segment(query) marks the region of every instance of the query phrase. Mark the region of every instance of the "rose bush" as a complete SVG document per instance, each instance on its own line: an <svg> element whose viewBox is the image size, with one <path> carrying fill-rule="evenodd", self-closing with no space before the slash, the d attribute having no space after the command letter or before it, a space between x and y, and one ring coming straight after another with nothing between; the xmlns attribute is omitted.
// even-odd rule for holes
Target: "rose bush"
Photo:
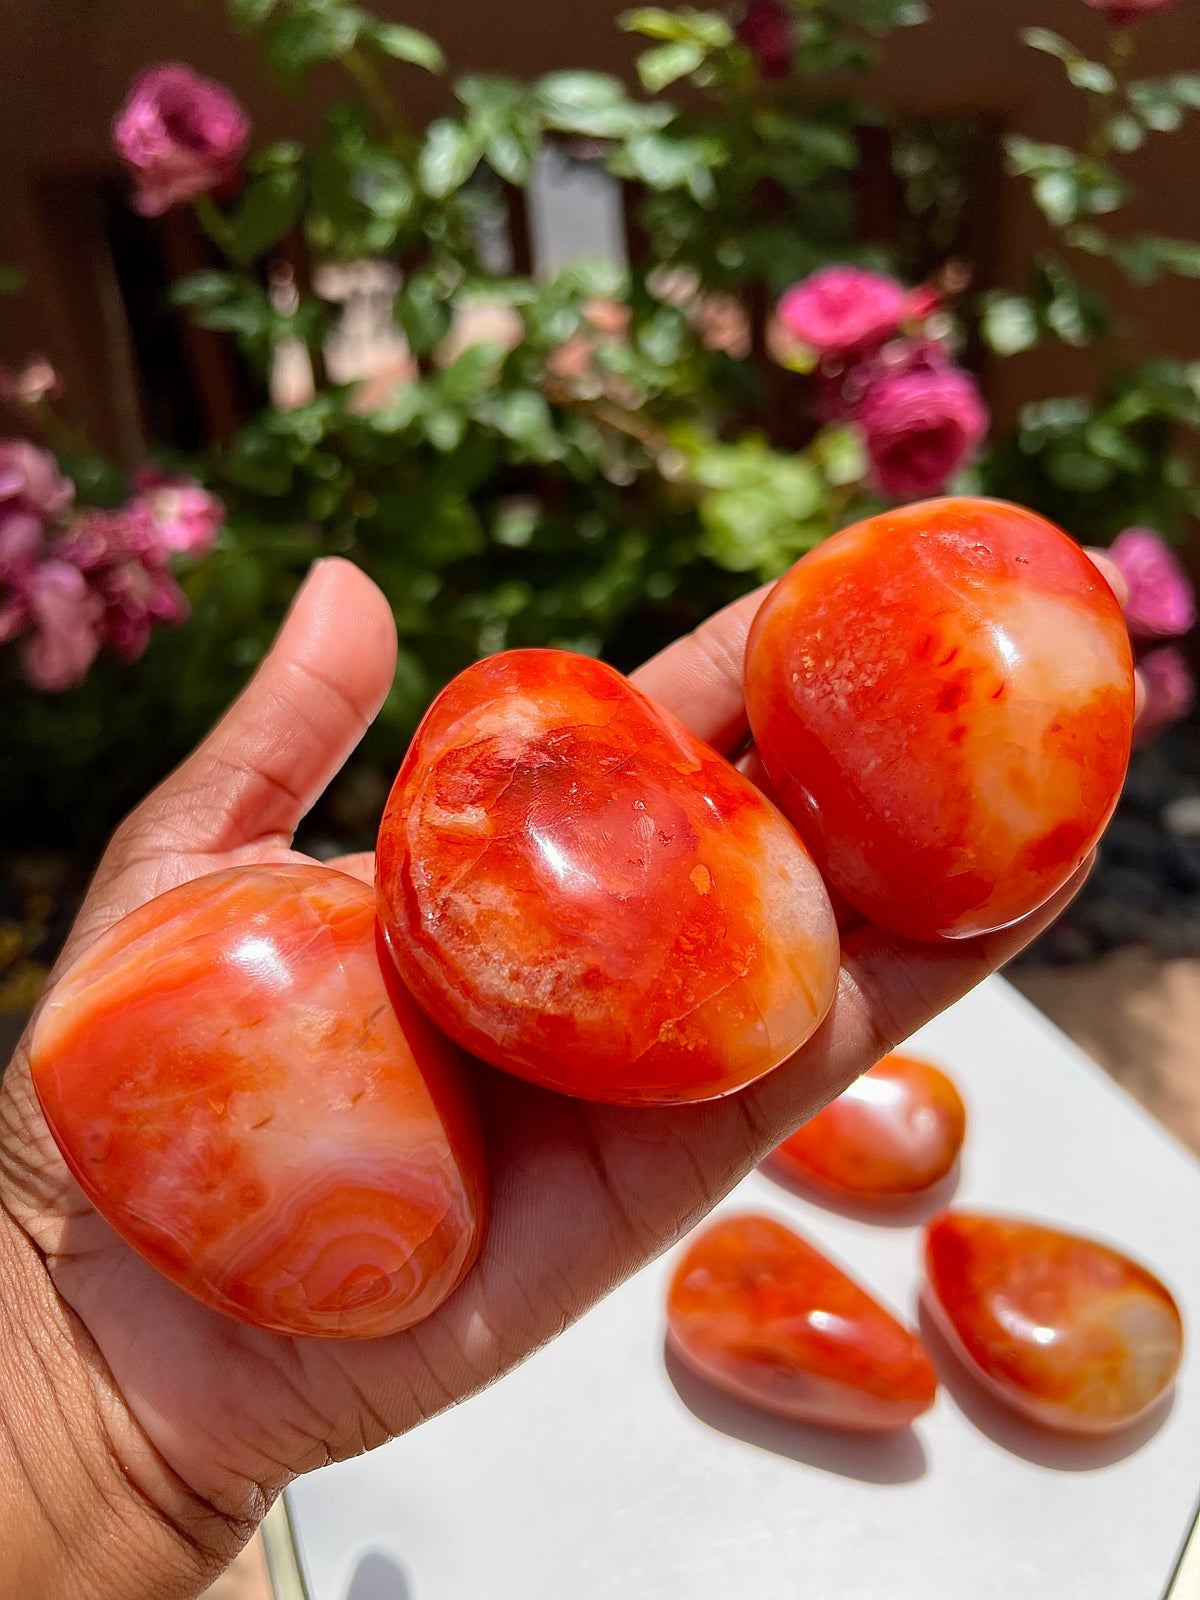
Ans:
<svg viewBox="0 0 1200 1600"><path fill-rule="evenodd" d="M78 481L74 502L48 511L18 473L6 502L0 472L0 638L8 737L0 756L0 825L24 836L91 842L208 725L258 658L307 565L332 551L359 561L392 597L402 645L396 683L360 759L391 768L433 690L477 655L510 645L565 644L627 665L886 499L975 487L1036 506L1092 543L1139 523L1176 535L1199 499L1171 431L1200 415L1200 390L1181 364L1154 364L1094 395L1026 407L1017 434L979 447L986 409L961 352L974 352L969 264L945 260L965 177L952 141L913 123L893 128L897 168L913 210L897 249L863 248L856 212L860 130L887 119L845 97L846 75L870 61L869 35L920 20L913 0L750 0L727 11L636 9L621 24L647 41L637 64L644 94L598 72L551 73L529 85L476 73L456 80L429 128L409 126L393 71L442 69L433 41L342 0L230 1L231 11L291 86L315 66L341 67L352 96L329 112L312 137L251 147L249 120L231 93L178 64L141 74L113 127L137 207L150 213L190 203L212 261L173 289L180 312L227 339L264 392L286 357L293 382L226 447L133 486L68 442L60 478ZM585 261L538 280L481 248L509 225L502 194L525 189L548 149L607 171L625 189L640 246L632 269ZM1095 302L1048 265L1028 299L1004 290L983 298L983 332L1003 353L1044 337L1089 338ZM325 359L342 345L341 307L321 285L369 267L394 297L386 362L344 382L327 383ZM1028 142L1016 149L1038 197L1072 195L1073 250L1101 249L1089 205L1113 199L1082 156ZM33 437L63 445L53 365L35 357L0 376L0 399ZM1149 130L1163 87L1124 81L1110 108ZM937 179L921 198L904 173L912 138ZM1184 241L1138 241L1142 258L1187 265ZM37 571L52 561L74 566L79 580ZM21 813L18 796L37 792L47 800ZM54 696L21 686L30 671ZM1186 100L1186 73L1166 84Z"/></svg>

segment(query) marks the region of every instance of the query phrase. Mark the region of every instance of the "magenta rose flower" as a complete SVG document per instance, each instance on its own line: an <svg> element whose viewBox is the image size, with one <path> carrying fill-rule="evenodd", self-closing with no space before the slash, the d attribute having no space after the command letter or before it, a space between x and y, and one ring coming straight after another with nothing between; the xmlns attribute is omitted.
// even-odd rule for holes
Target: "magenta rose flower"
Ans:
<svg viewBox="0 0 1200 1600"><path fill-rule="evenodd" d="M1086 4L1105 13L1109 21L1117 27L1126 27L1148 16L1170 10L1176 4L1176 0L1085 0Z"/></svg>
<svg viewBox="0 0 1200 1600"><path fill-rule="evenodd" d="M0 581L13 582L35 562L42 550L45 524L63 514L74 497L74 485L61 475L54 457L25 440L0 440Z"/></svg>
<svg viewBox="0 0 1200 1600"><path fill-rule="evenodd" d="M135 501L117 511L86 511L53 549L56 557L73 565L84 574L101 607L100 632L103 641L125 661L135 660L145 651L154 623L176 624L187 619L190 604L172 576L168 565L170 553L158 524L147 508Z"/></svg>
<svg viewBox="0 0 1200 1600"><path fill-rule="evenodd" d="M185 64L168 64L148 69L135 83L113 126L114 146L138 183L133 206L144 216L158 216L173 206L218 188L236 175L250 141L251 123L237 100L223 86L201 77Z"/></svg>
<svg viewBox="0 0 1200 1600"><path fill-rule="evenodd" d="M36 567L24 589L22 597L33 632L21 650L23 667L28 680L39 690L58 692L82 683L100 648L102 604L78 568L64 561L48 560Z"/></svg>
<svg viewBox="0 0 1200 1600"><path fill-rule="evenodd" d="M824 356L845 356L885 342L896 333L906 310L907 292L902 285L890 278L850 266L832 266L820 270L788 290L779 301L777 315L789 335Z"/></svg>
<svg viewBox="0 0 1200 1600"><path fill-rule="evenodd" d="M74 485L62 476L52 455L23 439L0 440L0 517L14 511L33 514L44 520L49 520L60 515L73 502Z"/></svg>
<svg viewBox="0 0 1200 1600"><path fill-rule="evenodd" d="M754 55L760 76L767 79L785 78L791 71L794 45L794 17L789 8L778 0L750 0L736 29L736 36Z"/></svg>
<svg viewBox="0 0 1200 1600"><path fill-rule="evenodd" d="M1113 542L1108 553L1125 578L1129 591L1126 618L1130 632L1135 638L1156 639L1176 637L1190 630L1196 619L1195 593L1192 585L1178 559L1160 536L1149 528L1131 527L1123 531Z"/></svg>
<svg viewBox="0 0 1200 1600"><path fill-rule="evenodd" d="M990 417L973 380L963 371L949 366L942 368L920 368L885 378L868 391L857 413L877 484L890 499L905 500L938 493L973 453L986 434Z"/></svg>
<svg viewBox="0 0 1200 1600"><path fill-rule="evenodd" d="M1165 646L1149 652L1138 661L1138 669L1144 682L1145 694L1144 703L1135 723L1133 740L1137 744L1147 743L1188 712L1194 703L1196 690L1195 680L1186 660L1180 650L1173 646Z"/></svg>
<svg viewBox="0 0 1200 1600"><path fill-rule="evenodd" d="M137 486L140 492L130 505L132 510L146 512L156 525L163 546L170 552L197 557L207 554L213 547L225 520L225 508L221 500L190 479L166 477L147 469L138 475Z"/></svg>

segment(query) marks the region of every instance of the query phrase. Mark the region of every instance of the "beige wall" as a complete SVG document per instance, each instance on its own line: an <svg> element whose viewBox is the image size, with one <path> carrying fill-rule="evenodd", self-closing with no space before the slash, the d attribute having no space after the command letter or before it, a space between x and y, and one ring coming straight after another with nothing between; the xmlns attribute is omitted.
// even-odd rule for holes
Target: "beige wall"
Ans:
<svg viewBox="0 0 1200 1600"><path fill-rule="evenodd" d="M307 122L340 90L336 74L318 75L300 104L283 100L264 77L254 48L231 33L220 0L0 0L0 261L18 261L31 272L32 292L0 314L0 350L11 358L37 347L61 364L77 407L110 443L121 401L96 354L95 308L80 294L82 263L51 244L51 231L32 201L34 178L109 170L108 123L132 74L146 62L179 57L228 82L250 107L261 134L274 137ZM931 0L933 23L892 36L871 89L887 105L917 111L979 109L1036 137L1073 141L1078 137L1079 95L1063 91L1058 65L1019 46L1017 28L1034 22L1057 29L1099 50L1106 25L1079 0ZM455 67L530 75L558 66L584 66L628 72L634 45L613 26L621 6L606 0L491 0L449 7L427 0L375 0L375 8L427 29L440 39ZM1150 144L1129 166L1146 184L1133 225L1182 235L1200 234L1200 115L1184 135ZM1140 295L1137 309L1150 347L1200 357L1200 283L1171 282ZM1056 351L1003 362L993 376L994 398L1005 413L1033 394L1065 391L1086 381L1086 361ZM1006 182L995 198L1003 280L1018 286L1043 238L1022 186ZM1176 13L1146 28L1142 66L1147 73L1200 67L1200 7L1186 0ZM401 68L415 118L430 114L445 89Z"/></svg>

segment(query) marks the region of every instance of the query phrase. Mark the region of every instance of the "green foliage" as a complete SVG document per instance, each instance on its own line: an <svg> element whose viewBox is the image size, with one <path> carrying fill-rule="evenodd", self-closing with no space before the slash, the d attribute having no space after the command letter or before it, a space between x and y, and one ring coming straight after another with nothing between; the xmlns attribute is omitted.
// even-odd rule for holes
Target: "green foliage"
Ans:
<svg viewBox="0 0 1200 1600"><path fill-rule="evenodd" d="M1200 467L1190 435L1200 426L1200 368L1164 359L1130 363L1122 346L1125 330L1113 315L1101 291L1087 282L1088 258L1102 258L1138 287L1151 286L1167 274L1200 278L1200 241L1109 231L1094 220L1122 209L1133 190L1118 166L1123 157L1139 149L1148 134L1176 131L1189 110L1200 108L1200 74L1185 71L1165 78L1130 81L1125 76L1129 53L1121 35L1113 35L1109 64L1093 62L1068 41L1044 29L1031 27L1021 34L1026 44L1061 61L1070 82L1099 107L1085 153L1012 135L1005 143L1011 171L1030 179L1031 196L1075 260L1044 256L1036 265L1029 293L994 292L981 297L979 331L997 355L1016 354L1050 338L1077 348L1094 347L1102 359L1103 377L1095 394L1045 398L1024 408L1015 437L999 442L984 465L983 479L990 491L1037 507L1081 537L1103 541L1134 522L1178 534L1186 518L1200 514Z"/></svg>
<svg viewBox="0 0 1200 1600"><path fill-rule="evenodd" d="M34 839L93 846L125 807L193 743L260 659L305 569L320 555L348 555L376 578L391 601L401 642L397 679L361 757L390 768L431 694L472 658L504 647L547 644L600 653L625 668L877 504L866 490L863 440L851 425L805 427L795 387L765 355L768 309L783 288L833 260L896 265L862 245L854 186L861 131L884 119L847 95L848 75L872 64L878 37L926 17L914 0L795 0L792 77L767 84L724 10L644 7L624 13L620 26L644 40L635 93L610 74L558 70L530 83L483 73L458 76L429 127L410 127L395 89L407 70L443 71L441 51L426 35L343 0L228 0L230 15L291 89L317 68L338 69L349 89L308 144L285 139L255 153L233 203L200 202L197 213L226 263L175 285L173 302L203 327L229 336L264 381L281 346L299 340L319 363L337 311L302 282L283 310L269 290L272 261L302 242L313 263L386 259L398 272L393 312L411 367L364 410L359 392L319 381L313 400L289 412L266 408L230 444L193 467L226 501L230 522L212 556L181 575L194 611L187 627L159 633L140 664L100 663L80 689L50 697L24 689L7 654L0 821ZM1116 323L1087 273L1099 257L1142 284L1168 273L1200 275L1200 248L1192 241L1110 233L1102 225L1132 194L1121 159L1200 105L1200 74L1127 82L1122 62L1098 63L1046 29L1027 29L1026 43L1058 61L1091 110L1092 135L1083 151L1012 136L1007 156L1062 245L1034 262L1030 281L980 298L980 333L998 356L1015 355L1045 341L1106 352L1098 393L1038 401L979 467L987 491L1036 505L1081 535L1103 539L1134 520L1173 530L1200 509L1195 468L1180 439L1200 424L1200 369L1173 363L1121 364ZM525 189L549 145L637 189L638 270L579 261L548 282L494 270L484 243L500 226L504 185ZM978 129L943 117L897 132L894 161L913 220L901 260L957 250ZM107 468L82 454L66 460L84 503L115 503L124 491ZM722 300L744 311L742 334L715 340L705 318ZM482 307L491 320L473 341L462 334L466 314Z"/></svg>

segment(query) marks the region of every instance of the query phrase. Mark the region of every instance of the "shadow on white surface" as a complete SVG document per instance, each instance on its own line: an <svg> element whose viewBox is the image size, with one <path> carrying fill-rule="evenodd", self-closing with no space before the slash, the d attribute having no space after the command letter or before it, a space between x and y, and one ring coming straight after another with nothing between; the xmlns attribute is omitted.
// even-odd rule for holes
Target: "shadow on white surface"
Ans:
<svg viewBox="0 0 1200 1600"><path fill-rule="evenodd" d="M951 1204L961 1178L961 1160L956 1158L953 1166L941 1181L918 1194L896 1200L857 1204L832 1194L815 1183L810 1184L776 1166L769 1157L757 1170L763 1176L786 1192L849 1219L882 1227L907 1228L924 1225Z"/></svg>
<svg viewBox="0 0 1200 1600"><path fill-rule="evenodd" d="M402 1567L388 1555L376 1550L366 1552L359 1560L346 1593L345 1600L417 1600L411 1580Z"/></svg>
<svg viewBox="0 0 1200 1600"><path fill-rule="evenodd" d="M922 1443L911 1426L886 1433L863 1434L826 1429L774 1417L741 1402L702 1380L664 1345L664 1363L667 1376L683 1404L707 1427L776 1455L845 1478L878 1485L910 1484L922 1478L929 1467Z"/></svg>
<svg viewBox="0 0 1200 1600"><path fill-rule="evenodd" d="M968 1421L1000 1447L1034 1464L1061 1472L1084 1472L1106 1467L1134 1455L1150 1442L1166 1422L1174 1405L1175 1391L1173 1387L1141 1421L1113 1435L1095 1437L1060 1435L1021 1418L994 1398L967 1369L940 1332L923 1302L919 1310L919 1328L941 1383Z"/></svg>

